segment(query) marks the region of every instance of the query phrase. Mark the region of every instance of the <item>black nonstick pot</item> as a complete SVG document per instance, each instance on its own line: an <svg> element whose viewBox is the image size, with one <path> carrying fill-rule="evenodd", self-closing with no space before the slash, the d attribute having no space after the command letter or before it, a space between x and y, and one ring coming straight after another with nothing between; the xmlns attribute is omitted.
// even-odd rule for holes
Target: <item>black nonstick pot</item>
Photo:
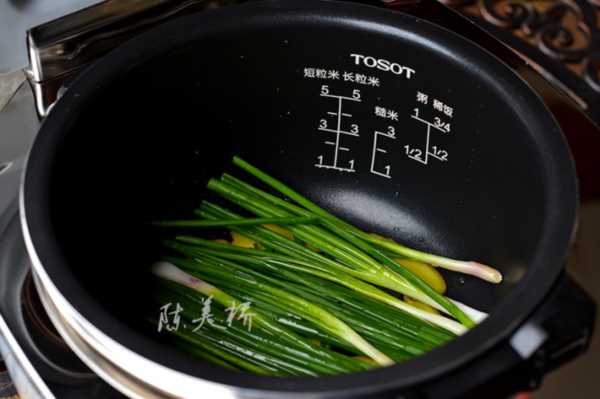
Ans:
<svg viewBox="0 0 600 399"><path fill-rule="evenodd" d="M262 1L180 18L136 37L92 66L73 82L45 120L29 157L21 197L22 222L39 287L67 325L59 328L79 355L99 374L133 397L149 397L131 388L124 375L153 388L155 397L396 397L418 395L426 397L457 397L513 367L522 367L511 383L527 383L547 366L526 369L552 334L545 321L561 319L575 325L593 312L582 293L562 273L575 228L578 198L573 162L559 128L549 111L526 83L495 57L458 35L413 16L352 3L305 1ZM150 303L147 268L157 257L159 244L144 222L161 218L186 217L204 196L207 179L227 169L233 154L241 155L333 212L362 227L418 248L456 258L482 260L499 268L506 279L498 286L448 272L449 296L491 313L489 318L466 335L408 363L358 374L313 379L261 377L233 372L197 360L163 343L138 322ZM84 340L92 349L84 351L76 339ZM92 362L90 352L105 360Z"/></svg>

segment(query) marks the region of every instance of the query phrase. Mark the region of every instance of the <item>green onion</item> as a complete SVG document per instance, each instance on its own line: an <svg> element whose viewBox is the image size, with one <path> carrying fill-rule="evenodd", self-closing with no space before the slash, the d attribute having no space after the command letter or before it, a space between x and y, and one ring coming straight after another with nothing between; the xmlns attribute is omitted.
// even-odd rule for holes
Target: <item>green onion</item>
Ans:
<svg viewBox="0 0 600 399"><path fill-rule="evenodd" d="M317 348L311 352L306 350L304 345L298 345L298 339L290 341L285 335L273 334L269 329L257 328L248 329L240 323L227 323L224 309L217 303L213 303L210 309L214 325L209 323L202 326L202 330L193 330L195 334L210 334L214 337L226 339L240 347L258 354L269 354L275 356L281 356L285 361L317 372L321 374L335 374L343 372L362 371L372 367L360 360L353 359L325 348ZM200 319L200 312L196 310L204 307L202 300L208 298L189 288L167 280L161 280L161 289L155 296L158 302L163 304L176 302L183 306L183 315L187 320L188 325L192 325L194 319ZM253 307L252 311L254 315L258 311ZM259 313L264 316L264 312L260 308ZM184 330L183 333L190 330Z"/></svg>
<svg viewBox="0 0 600 399"><path fill-rule="evenodd" d="M286 303L297 312L320 326L330 333L337 336L353 346L382 366L394 364L392 360L373 346L343 322L325 310L299 297L277 288L257 281L246 284L243 279L236 279L236 283L243 284L249 289L258 289L266 292L276 297L278 301ZM205 282L182 271L170 263L163 262L154 267L154 273L160 277L174 281L197 290L205 295L213 296L217 302L227 305L241 303L224 292Z"/></svg>
<svg viewBox="0 0 600 399"><path fill-rule="evenodd" d="M325 257L312 251L301 245L267 229L261 228L252 228L240 226L231 226L231 229L249 238L274 251L292 256L298 256L304 259L323 263L328 267L350 274L355 277L392 290L405 294L432 306L440 310L445 311L441 306L420 291L416 289L400 276L395 275L391 279L388 273L377 274L367 270L358 270ZM232 220L243 219L243 217L215 204L205 201L195 212L198 216L209 219L227 218ZM487 315L477 310L471 308L459 302L449 299L451 301L471 317L478 321L483 320Z"/></svg>
<svg viewBox="0 0 600 399"><path fill-rule="evenodd" d="M277 217L253 218L229 220L185 220L163 221L153 222L154 225L164 227L185 227L208 228L232 226L251 225L276 224L284 225L305 224L315 223L319 218L315 216L309 216L307 217Z"/></svg>
<svg viewBox="0 0 600 399"><path fill-rule="evenodd" d="M383 272L388 278L394 278L395 272L399 274L418 290L422 292L446 310L467 327L474 327L474 322L457 305L435 291L411 271L406 269L365 241L370 235L342 221L274 178L270 176L235 156L232 162L289 198L293 200L315 214L322 217L322 224L337 235L347 240L348 243L354 245L366 254L371 256L383 265L388 267L387 273ZM208 186L216 190L221 194L231 199L233 189L228 191L212 179ZM239 198L235 198L237 204L240 205ZM346 245L345 248L352 248L352 245ZM378 272L374 266L373 272Z"/></svg>
<svg viewBox="0 0 600 399"><path fill-rule="evenodd" d="M363 239L386 249L392 252L406 257L450 270L472 275L494 283L499 283L503 280L500 272L492 267L478 262L468 261L462 261L438 256L415 250L391 241L375 237L362 231L334 216L305 197L296 192L281 182L270 176L237 156L233 158L233 163L239 167L304 207L314 214L327 218L332 222L340 225Z"/></svg>
<svg viewBox="0 0 600 399"><path fill-rule="evenodd" d="M212 259L228 269L221 271L227 275L242 272L241 279L246 280L257 278L272 283L304 297L308 297L314 303L319 303L328 307L338 317L349 323L352 327L357 329L374 341L379 346L386 348L386 352L397 361L402 361L413 355L421 354L433 348L432 344L438 345L446 341L444 339L432 338L432 343L420 343L419 333L407 334L401 332L390 326L386 327L380 322L372 317L368 316L363 309L356 311L349 309L344 310L329 300L324 299L328 292L333 292L332 286L322 292L318 289L320 284L313 281L306 282L304 288L256 273L249 271L247 276L244 270L224 260ZM257 297L264 300L272 300L274 304L279 304L280 298L271 296L263 290L256 292L246 287L239 287L239 283L243 285L244 281L234 281L231 286L226 286L227 291L238 288L250 293L249 296L253 302L257 302ZM211 273L201 261L197 266L203 270L199 273ZM217 279L213 281L222 286L229 284Z"/></svg>
<svg viewBox="0 0 600 399"><path fill-rule="evenodd" d="M361 371L405 361L429 351L464 333L487 315L438 293L423 280L394 259L413 259L456 271L468 273L498 283L502 276L491 267L475 262L464 262L418 251L359 229L338 218L281 182L239 158L234 156L233 163L269 187L263 189L226 173L218 179L210 179L206 187L223 200L220 204L204 200L195 212L197 219L161 220L150 224L175 230L174 239L164 240L164 259L151 267L159 283L153 299L160 303L175 302L185 305L180 317L188 325L206 317L207 307L212 307L211 321L193 330L174 331L164 328L175 345L211 363L236 371L247 371L261 375L310 377ZM428 312L406 302L383 289L394 291L441 310L449 316ZM251 314L244 316L244 323L234 321L231 312L241 306ZM219 228L229 229L234 239L232 244L213 239L223 235ZM201 237L189 235L189 228L207 229ZM245 325L251 316L251 327Z"/></svg>
<svg viewBox="0 0 600 399"><path fill-rule="evenodd" d="M324 216L322 223L339 236L345 238L347 243L326 231L315 226L301 226L297 228L290 226L290 230L299 238L322 250L342 263L349 265L353 268L366 271L371 282L383 284L389 288L427 303L434 303L440 306L454 316L467 327L475 326L473 321L454 303L438 293L417 276L409 270L402 267L384 254L338 225L330 222ZM246 209L262 216L284 216L286 211L280 210L269 204L242 192L235 187L229 186L212 178L206 186L225 198ZM382 265L373 259L369 255L380 260ZM388 264L388 268L382 266Z"/></svg>
<svg viewBox="0 0 600 399"><path fill-rule="evenodd" d="M276 267L280 267L297 271L301 271L345 286L357 292L399 309L459 335L467 331L465 327L445 317L427 312L410 305L403 301L375 287L349 275L329 270L325 267L313 262L308 262L264 251L242 248L187 236L178 236L178 240L207 248L203 252L215 255L227 259L242 262L251 262L253 257L263 258L254 260ZM188 254L198 253L192 248L182 246L171 242L168 246Z"/></svg>

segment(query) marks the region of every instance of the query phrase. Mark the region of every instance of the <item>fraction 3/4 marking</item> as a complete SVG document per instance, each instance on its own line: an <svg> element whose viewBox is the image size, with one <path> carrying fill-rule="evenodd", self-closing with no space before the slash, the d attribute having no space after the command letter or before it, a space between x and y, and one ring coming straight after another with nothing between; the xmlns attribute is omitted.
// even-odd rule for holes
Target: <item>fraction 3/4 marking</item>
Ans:
<svg viewBox="0 0 600 399"><path fill-rule="evenodd" d="M318 161L314 167L337 170L344 172L355 172L355 160L351 159L343 165L340 159L340 154L350 152L349 148L342 145L342 137L346 136L359 137L359 125L351 121L352 115L343 111L344 101L361 102L361 92L357 89L353 91L351 96L336 95L331 93L328 85L322 85L320 96L322 97L336 100L337 110L327 112L327 115L334 117L335 121L335 126L331 126L327 118L321 119L317 131L328 134L333 135L333 139L326 140L323 144L333 147L333 153L329 163L327 162L324 155L317 156Z"/></svg>

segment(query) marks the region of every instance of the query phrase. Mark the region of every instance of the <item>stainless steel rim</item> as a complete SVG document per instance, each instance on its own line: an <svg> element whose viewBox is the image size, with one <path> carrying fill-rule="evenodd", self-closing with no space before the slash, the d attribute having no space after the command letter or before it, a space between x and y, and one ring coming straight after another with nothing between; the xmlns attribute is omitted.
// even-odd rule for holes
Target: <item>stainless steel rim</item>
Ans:
<svg viewBox="0 0 600 399"><path fill-rule="evenodd" d="M110 383L114 387L133 398L164 398L164 395L159 395L152 387L137 380L126 372L110 362L110 360L104 357L85 342L81 336L70 326L65 317L62 316L56 306L52 301L44 287L41 283L39 277L34 273L34 279L41 301L51 320L61 335L77 355L89 367L97 374Z"/></svg>
<svg viewBox="0 0 600 399"><path fill-rule="evenodd" d="M26 247L30 256L37 288L45 308L57 329L69 346L93 371L110 384L130 397L142 399L175 397L180 398L196 398L200 391L211 398L228 399L238 398L265 397L264 393L244 391L193 377L158 364L126 348L101 332L78 313L62 295L46 273L34 248L27 226L22 191L20 197L20 215Z"/></svg>

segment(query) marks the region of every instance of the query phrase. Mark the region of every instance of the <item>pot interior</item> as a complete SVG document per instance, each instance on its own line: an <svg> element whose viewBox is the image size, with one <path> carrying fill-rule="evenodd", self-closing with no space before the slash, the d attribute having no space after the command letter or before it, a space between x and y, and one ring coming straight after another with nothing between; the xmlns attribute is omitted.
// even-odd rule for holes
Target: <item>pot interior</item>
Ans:
<svg viewBox="0 0 600 399"><path fill-rule="evenodd" d="M531 111L520 97L525 87L501 65L492 62L479 50L469 48L458 38L422 24L422 36L402 25L418 26L411 18L396 16L398 25L340 19L248 18L196 30L168 50L165 37L154 52L145 51L134 63L121 64L109 78L98 82L92 96L78 91L78 82L64 96L78 105L63 133L52 167L50 183L50 210L55 237L74 277L100 306L124 324L160 342L139 319L151 304L147 269L161 254L160 240L166 237L146 222L159 219L187 219L204 198L214 198L205 188L208 179L226 171L245 178L229 161L236 154L278 178L327 209L362 228L419 249L466 260L478 260L496 266L506 277L501 285L493 285L468 276L445 272L449 296L491 313L528 273L540 273L530 269L548 212L545 206L547 178L538 145L545 132L535 131ZM475 53L484 58L468 58Z"/></svg>

